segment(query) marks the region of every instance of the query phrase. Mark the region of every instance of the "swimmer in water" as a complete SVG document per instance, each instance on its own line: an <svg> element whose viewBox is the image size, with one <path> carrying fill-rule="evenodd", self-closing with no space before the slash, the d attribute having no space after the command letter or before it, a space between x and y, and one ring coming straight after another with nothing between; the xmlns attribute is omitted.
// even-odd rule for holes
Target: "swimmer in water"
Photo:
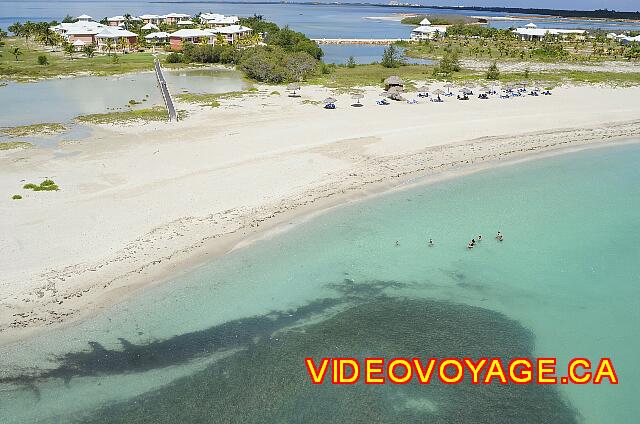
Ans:
<svg viewBox="0 0 640 424"><path fill-rule="evenodd" d="M433 247L434 245L434 243L432 239L430 238L428 243L429 247Z"/></svg>
<svg viewBox="0 0 640 424"><path fill-rule="evenodd" d="M398 240L395 241L395 246L399 246L400 244Z"/></svg>
<svg viewBox="0 0 640 424"><path fill-rule="evenodd" d="M496 237L497 240L499 241L503 241L503 236L501 232L499 231L498 230Z"/></svg>
<svg viewBox="0 0 640 424"><path fill-rule="evenodd" d="M478 235L477 237L478 241L481 241L482 239L482 235Z"/></svg>
<svg viewBox="0 0 640 424"><path fill-rule="evenodd" d="M474 247L474 243L473 242L469 242L467 246L468 249L472 249Z"/></svg>

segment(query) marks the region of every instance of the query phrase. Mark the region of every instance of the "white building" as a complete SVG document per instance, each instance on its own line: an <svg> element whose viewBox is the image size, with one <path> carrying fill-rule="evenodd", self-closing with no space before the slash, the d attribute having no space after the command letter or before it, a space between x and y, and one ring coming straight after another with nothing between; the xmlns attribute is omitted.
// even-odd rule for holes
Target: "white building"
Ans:
<svg viewBox="0 0 640 424"><path fill-rule="evenodd" d="M225 44L233 44L251 34L253 29L238 25L232 25L232 26L204 29L181 29L173 33L169 34L171 48L175 50L181 50L185 42L198 44L203 43L215 45L221 36Z"/></svg>
<svg viewBox="0 0 640 424"><path fill-rule="evenodd" d="M144 14L139 16L139 17L145 24L149 24L158 25L164 21L164 16L162 15L148 14Z"/></svg>
<svg viewBox="0 0 640 424"><path fill-rule="evenodd" d="M84 14L77 17L76 18L78 22L85 22L92 21L93 18L91 16Z"/></svg>
<svg viewBox="0 0 640 424"><path fill-rule="evenodd" d="M177 13L170 13L168 14L163 16L163 22L170 25L175 25L179 21L183 20L187 20L191 18L191 16L187 14Z"/></svg>
<svg viewBox="0 0 640 424"><path fill-rule="evenodd" d="M147 23L141 27L141 30L148 31L159 31L159 27L158 26L154 24L149 22L150 23Z"/></svg>
<svg viewBox="0 0 640 424"><path fill-rule="evenodd" d="M114 50L129 51L131 47L137 43L137 34L130 31L118 28L105 28L95 36L98 51L105 51L110 39L111 46Z"/></svg>
<svg viewBox="0 0 640 424"><path fill-rule="evenodd" d="M205 25L212 27L227 26L235 25L239 24L240 20L237 16L227 16L219 14L211 13L202 13L200 16L200 22Z"/></svg>
<svg viewBox="0 0 640 424"><path fill-rule="evenodd" d="M125 23L127 19L123 16L120 15L107 18L108 25L111 26L121 26Z"/></svg>
<svg viewBox="0 0 640 424"><path fill-rule="evenodd" d="M154 32L149 34L144 37L147 42L155 44L161 43L165 43L169 41L170 34L166 32Z"/></svg>
<svg viewBox="0 0 640 424"><path fill-rule="evenodd" d="M513 31L521 40L540 40L549 35L555 38L564 38L572 34L580 38L584 38L586 34L586 30L551 29L553 28L538 28L534 23L530 23L522 28L517 28Z"/></svg>
<svg viewBox="0 0 640 424"><path fill-rule="evenodd" d="M420 26L412 30L410 38L414 41L421 41L432 40L444 36L446 33L446 27L442 26Z"/></svg>

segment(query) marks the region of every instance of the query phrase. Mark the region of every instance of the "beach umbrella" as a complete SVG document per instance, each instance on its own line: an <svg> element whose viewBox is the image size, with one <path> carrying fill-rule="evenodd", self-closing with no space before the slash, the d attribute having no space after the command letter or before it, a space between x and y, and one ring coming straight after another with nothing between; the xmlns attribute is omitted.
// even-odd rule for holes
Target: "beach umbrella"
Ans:
<svg viewBox="0 0 640 424"><path fill-rule="evenodd" d="M398 94L402 92L403 90L401 87L397 86L392 86L386 91L390 94Z"/></svg>
<svg viewBox="0 0 640 424"><path fill-rule="evenodd" d="M455 87L454 86L452 83L448 83L443 86L446 88L448 93L450 92L451 88Z"/></svg>
<svg viewBox="0 0 640 424"><path fill-rule="evenodd" d="M444 94L444 91L440 89L436 89L433 93L433 94L438 95Z"/></svg>
<svg viewBox="0 0 640 424"><path fill-rule="evenodd" d="M429 87L427 86L423 86L419 88L418 87L418 92L427 93L429 92Z"/></svg>
<svg viewBox="0 0 640 424"><path fill-rule="evenodd" d="M325 101L322 101L326 104L331 104L336 102L338 100L332 97L329 97L323 100Z"/></svg>
<svg viewBox="0 0 640 424"><path fill-rule="evenodd" d="M466 95L472 94L472 90L469 90L471 89L464 87L466 88L463 88L459 91Z"/></svg>
<svg viewBox="0 0 640 424"><path fill-rule="evenodd" d="M353 93L352 95L352 99L357 100L357 103L360 104L360 99L364 98L364 95L361 93Z"/></svg>

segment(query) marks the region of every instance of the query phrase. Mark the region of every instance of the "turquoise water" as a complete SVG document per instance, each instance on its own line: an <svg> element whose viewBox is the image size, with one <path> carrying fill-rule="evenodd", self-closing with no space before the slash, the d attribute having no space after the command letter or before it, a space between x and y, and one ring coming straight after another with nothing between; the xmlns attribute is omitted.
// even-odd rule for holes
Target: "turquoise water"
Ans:
<svg viewBox="0 0 640 424"><path fill-rule="evenodd" d="M640 371L635 362L640 345L637 335L640 322L640 213L640 144L578 152L506 166L433 185L423 185L337 208L287 231L237 251L105 311L80 325L53 331L22 344L0 349L0 368L6 384L0 385L0 407L7 422L143 422L142 414L156 416L156 421L213 422L224 417L231 422L311 422L347 413L342 400L349 398L352 416L366 417L372 412L414 421L449 422L454 415L461 422L554 422L619 423L635 422L640 410L636 398L640 388ZM305 374L301 356L327 354L350 356L377 354L387 357L408 352L418 354L481 354L556 356L562 364L568 357L611 357L620 379L620 385L509 388L497 391L490 387L445 389L386 386L376 390L362 386L313 390L300 376ZM465 243L479 233L485 237L471 252ZM500 229L506 237L501 244L492 237ZM425 242L431 236L437 244L430 249ZM301 416L308 408L316 419Z"/></svg>

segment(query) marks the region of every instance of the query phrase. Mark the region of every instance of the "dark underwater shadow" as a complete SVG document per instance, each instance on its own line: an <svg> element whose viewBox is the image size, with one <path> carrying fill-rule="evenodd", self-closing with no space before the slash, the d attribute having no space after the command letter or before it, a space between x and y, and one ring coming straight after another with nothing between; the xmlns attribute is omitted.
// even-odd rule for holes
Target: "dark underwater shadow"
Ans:
<svg viewBox="0 0 640 424"><path fill-rule="evenodd" d="M226 323L206 329L140 345L122 342L122 350L109 350L94 344L91 351L70 353L60 358L60 367L37 375L26 375L12 382L33 385L43 379L135 373L182 363L217 352L236 348L240 350L191 375L176 380L156 390L82 414L74 419L84 423L347 423L485 423L489 424L536 423L577 424L576 412L560 398L556 387L533 385L444 385L435 380L429 385L418 384L373 386L358 384L352 386L314 385L310 383L304 364L304 357L439 357L505 357L533 357L533 334L518 323L497 312L472 306L432 300L421 300L384 296L382 291L407 287L404 283L379 281L360 284L347 280L332 286L341 294L340 298L318 300L291 311L281 311Z"/></svg>

